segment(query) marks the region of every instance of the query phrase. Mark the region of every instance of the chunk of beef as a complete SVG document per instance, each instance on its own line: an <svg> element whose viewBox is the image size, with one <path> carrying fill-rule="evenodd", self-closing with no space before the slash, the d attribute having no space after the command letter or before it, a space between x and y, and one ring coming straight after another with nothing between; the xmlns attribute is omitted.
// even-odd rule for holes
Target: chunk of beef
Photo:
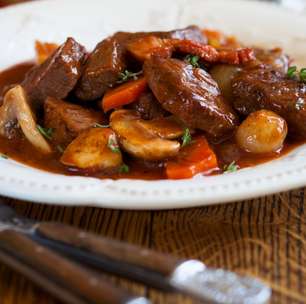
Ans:
<svg viewBox="0 0 306 304"><path fill-rule="evenodd" d="M124 42L129 38L129 34L127 33L120 32L106 39L99 43L89 57L86 64L81 78L75 93L78 98L82 100L94 100L100 98L105 93L107 89L115 85L121 72L123 72L126 67L125 51Z"/></svg>
<svg viewBox="0 0 306 304"><path fill-rule="evenodd" d="M151 120L157 118L163 117L167 115L167 113L162 107L155 97L150 91L146 91L146 92L142 94L138 101L131 104L131 106L136 112L140 114L141 118L145 120Z"/></svg>
<svg viewBox="0 0 306 304"><path fill-rule="evenodd" d="M127 68L128 55L127 54L126 45L132 40L148 36L157 36L161 38L165 38L188 39L203 43L207 42L199 28L195 26L191 26L186 28L167 32L140 32L134 33L122 32L118 32L112 36L104 40L98 44L88 59L82 76L75 93L78 98L82 100L94 100L103 96L107 89L115 85L121 73Z"/></svg>
<svg viewBox="0 0 306 304"><path fill-rule="evenodd" d="M289 57L279 48L270 50L261 49L257 48L258 49L254 49L256 60L252 61L245 65L216 64L210 69L209 73L218 84L222 94L228 101L233 102L233 97L232 90L233 92L232 83L233 78L239 74L239 72L245 69L249 70L251 68L257 67L263 65L263 64L268 65L282 73L287 73L288 68L290 61Z"/></svg>
<svg viewBox="0 0 306 304"><path fill-rule="evenodd" d="M232 108L224 100L216 83L207 72L202 69L192 67L191 65L176 59L167 59L154 56L144 64L144 70L145 76L151 89L163 108L170 112L179 118L190 128L197 128L205 131L213 139L218 141L228 136L234 130L238 123L238 119Z"/></svg>
<svg viewBox="0 0 306 304"><path fill-rule="evenodd" d="M68 94L72 91L81 75L82 66L85 60L86 54L85 48L74 40L73 38L68 38L66 42L61 46L57 50L53 55L40 65L35 67L28 72L22 84L27 93L32 104L36 107L40 107L47 97L52 97L60 99L66 98Z"/></svg>
<svg viewBox="0 0 306 304"><path fill-rule="evenodd" d="M104 123L104 118L102 112L98 112L84 108L78 105L69 103L64 101L53 98L48 98L44 105L44 126L53 129L52 137L52 141L56 144L64 146L67 146L73 139L77 137L79 133L92 127L97 123Z"/></svg>
<svg viewBox="0 0 306 304"><path fill-rule="evenodd" d="M283 117L287 122L289 127L289 131L292 136L306 139L306 84L285 77L283 72L274 69L270 66L261 65L261 66L245 70L240 73L234 78L232 83L234 100L234 107L240 114L247 115L261 109L265 109L273 111Z"/></svg>

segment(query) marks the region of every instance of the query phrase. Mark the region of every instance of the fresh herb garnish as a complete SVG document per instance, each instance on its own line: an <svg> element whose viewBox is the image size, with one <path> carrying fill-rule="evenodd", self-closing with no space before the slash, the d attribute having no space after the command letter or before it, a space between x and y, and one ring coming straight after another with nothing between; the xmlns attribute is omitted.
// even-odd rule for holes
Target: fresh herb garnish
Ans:
<svg viewBox="0 0 306 304"><path fill-rule="evenodd" d="M224 173L231 173L236 172L239 168L239 167L235 162L234 160L233 162L228 165L224 166Z"/></svg>
<svg viewBox="0 0 306 304"><path fill-rule="evenodd" d="M113 134L109 136L108 142L108 146L111 151L115 153L120 153L120 149L116 136Z"/></svg>
<svg viewBox="0 0 306 304"><path fill-rule="evenodd" d="M51 128L45 128L39 125L37 125L37 128L40 133L47 139L50 140L52 139L53 129Z"/></svg>
<svg viewBox="0 0 306 304"><path fill-rule="evenodd" d="M128 165L124 164L119 168L119 173L126 173L124 174L129 173L130 169Z"/></svg>
<svg viewBox="0 0 306 304"><path fill-rule="evenodd" d="M60 145L57 145L56 147L59 152L62 153L64 152L64 148Z"/></svg>
<svg viewBox="0 0 306 304"><path fill-rule="evenodd" d="M108 128L111 126L109 125L104 125L97 123L96 122L93 126L93 128Z"/></svg>
<svg viewBox="0 0 306 304"><path fill-rule="evenodd" d="M189 128L186 128L184 131L184 133L182 137L182 147L184 147L188 145L192 142L192 138Z"/></svg>
<svg viewBox="0 0 306 304"><path fill-rule="evenodd" d="M306 82L306 68L303 68L300 70L299 77L300 75L300 79L302 82Z"/></svg>
<svg viewBox="0 0 306 304"><path fill-rule="evenodd" d="M287 75L288 78L292 79L296 76L297 68L296 66L292 66L288 68Z"/></svg>
<svg viewBox="0 0 306 304"><path fill-rule="evenodd" d="M298 80L302 82L306 83L306 68L302 68L299 72L296 66L292 66L288 68L287 76L289 79L293 79Z"/></svg>
<svg viewBox="0 0 306 304"><path fill-rule="evenodd" d="M0 154L0 157L3 159L8 159L8 156L4 154Z"/></svg>
<svg viewBox="0 0 306 304"><path fill-rule="evenodd" d="M133 72L131 72L127 70L125 70L125 71L119 74L119 81L118 79L117 83L123 83L128 81L129 80L134 79L132 80L137 80L139 75L140 75L144 72L140 71L135 73Z"/></svg>
<svg viewBox="0 0 306 304"><path fill-rule="evenodd" d="M187 55L185 59L186 61L194 67L197 68L199 67L199 56L193 55Z"/></svg>

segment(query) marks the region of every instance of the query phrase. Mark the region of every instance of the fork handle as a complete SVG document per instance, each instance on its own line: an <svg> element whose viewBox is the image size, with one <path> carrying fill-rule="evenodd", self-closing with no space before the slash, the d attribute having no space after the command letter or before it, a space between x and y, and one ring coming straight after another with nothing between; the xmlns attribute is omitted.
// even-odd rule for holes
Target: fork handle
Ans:
<svg viewBox="0 0 306 304"><path fill-rule="evenodd" d="M0 260L20 271L51 293L67 303L76 304L102 303L117 304L123 304L132 303L137 299L141 303L148 303L148 301L142 298L134 298L122 289L118 288L107 282L99 275L88 270L52 251L44 247L37 244L27 236L16 230L10 229L0 231Z"/></svg>
<svg viewBox="0 0 306 304"><path fill-rule="evenodd" d="M108 259L119 263L123 263L145 269L157 274L165 278L169 278L178 265L184 261L165 254L157 253L157 252L122 242L106 238L90 233L85 232L81 230L67 225L56 223L39 223L36 230L39 234L46 238L66 244Z"/></svg>

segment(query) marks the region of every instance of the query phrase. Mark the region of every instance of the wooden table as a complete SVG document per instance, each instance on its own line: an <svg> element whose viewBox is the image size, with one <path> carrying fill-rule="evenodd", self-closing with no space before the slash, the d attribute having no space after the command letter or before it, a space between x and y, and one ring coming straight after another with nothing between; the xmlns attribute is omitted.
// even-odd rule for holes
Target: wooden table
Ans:
<svg viewBox="0 0 306 304"><path fill-rule="evenodd" d="M52 221L64 222L96 233L167 252L183 257L200 259L210 266L231 269L243 274L255 275L270 284L274 291L272 303L306 303L306 231L305 190L301 189L286 193L248 201L211 207L172 211L159 211L149 212L110 210L86 207L75 208L59 207L33 204L14 200L7 200L19 213L34 219ZM58 303L18 274L1 265L0 270L0 304L31 304ZM119 284L138 294L143 294L151 298L154 303L192 303L187 300L174 295L164 295L130 282L118 281Z"/></svg>
<svg viewBox="0 0 306 304"><path fill-rule="evenodd" d="M174 211L141 212L112 210L85 207L77 208L57 207L6 199L7 203L11 205L21 214L33 219L63 222L103 235L184 257L200 259L210 266L229 269L245 274L257 276L268 283L274 289L272 303L306 303L306 213L304 209L305 201L305 188L294 191L254 200L211 207ZM54 304L58 302L53 299L19 274L0 264L0 304ZM130 282L114 279L119 284L136 293L148 296L155 303L192 303L188 299L173 295L166 295ZM0 6L6 3L19 2L17 1L0 1Z"/></svg>

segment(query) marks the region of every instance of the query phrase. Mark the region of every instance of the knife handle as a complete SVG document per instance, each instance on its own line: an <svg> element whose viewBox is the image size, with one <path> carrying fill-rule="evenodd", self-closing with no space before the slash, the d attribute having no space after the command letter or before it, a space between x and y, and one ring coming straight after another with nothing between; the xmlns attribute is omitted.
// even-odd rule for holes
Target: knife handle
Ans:
<svg viewBox="0 0 306 304"><path fill-rule="evenodd" d="M133 303L136 299L138 303L146 304L149 303L145 298L134 298L123 290L116 287L102 279L102 277L74 263L44 247L37 244L27 236L13 229L0 231L0 260L12 266L24 274L54 295L67 303L75 304L104 303L114 304Z"/></svg>
<svg viewBox="0 0 306 304"><path fill-rule="evenodd" d="M51 240L56 241L84 250L120 263L124 263L140 267L158 274L165 278L170 276L179 264L181 264L183 261L166 254L163 254L126 243L113 240L95 235L67 225L56 223L40 223L36 225L36 231L42 236Z"/></svg>

